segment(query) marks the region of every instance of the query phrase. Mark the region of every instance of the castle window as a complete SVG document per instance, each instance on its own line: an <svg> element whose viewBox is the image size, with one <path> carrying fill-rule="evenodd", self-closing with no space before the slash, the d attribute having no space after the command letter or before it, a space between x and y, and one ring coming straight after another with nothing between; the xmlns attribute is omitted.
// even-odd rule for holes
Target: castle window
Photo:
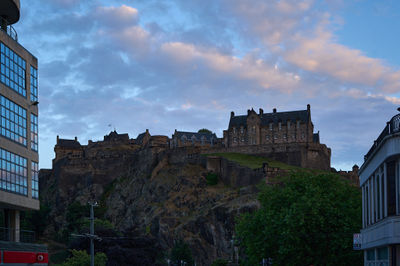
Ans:
<svg viewBox="0 0 400 266"><path fill-rule="evenodd" d="M286 142L287 138L287 135L285 134L284 133L283 138Z"/></svg>
<svg viewBox="0 0 400 266"><path fill-rule="evenodd" d="M279 138L278 137L277 135L274 135L274 138L275 140Z"/></svg>
<svg viewBox="0 0 400 266"><path fill-rule="evenodd" d="M255 126L252 127L253 133L255 133L256 129L255 131Z"/></svg>
<svg viewBox="0 0 400 266"><path fill-rule="evenodd" d="M297 121L297 128L301 127L300 126L300 121Z"/></svg>
<svg viewBox="0 0 400 266"><path fill-rule="evenodd" d="M301 138L304 139L305 137L305 135L306 134L302 133Z"/></svg>
<svg viewBox="0 0 400 266"><path fill-rule="evenodd" d="M236 134L236 129L237 128L233 127L233 133Z"/></svg>
<svg viewBox="0 0 400 266"><path fill-rule="evenodd" d="M237 139L236 136L233 140L234 143L237 143Z"/></svg>
<svg viewBox="0 0 400 266"><path fill-rule="evenodd" d="M244 137L242 137L241 140L241 142L244 142Z"/></svg>
<svg viewBox="0 0 400 266"><path fill-rule="evenodd" d="M270 131L274 130L273 129L273 124L271 123L270 122L269 127Z"/></svg>
<svg viewBox="0 0 400 266"><path fill-rule="evenodd" d="M270 140L270 136L268 135L266 135L266 140L269 141Z"/></svg>
<svg viewBox="0 0 400 266"><path fill-rule="evenodd" d="M240 133L243 134L244 130L243 125L240 129Z"/></svg>
<svg viewBox="0 0 400 266"><path fill-rule="evenodd" d="M294 140L296 139L296 135L294 133L292 136L293 141Z"/></svg>
<svg viewBox="0 0 400 266"><path fill-rule="evenodd" d="M281 122L279 122L279 130L281 130L282 129Z"/></svg>
<svg viewBox="0 0 400 266"><path fill-rule="evenodd" d="M290 125L291 125L290 121L288 121L287 124L288 129L290 129Z"/></svg>

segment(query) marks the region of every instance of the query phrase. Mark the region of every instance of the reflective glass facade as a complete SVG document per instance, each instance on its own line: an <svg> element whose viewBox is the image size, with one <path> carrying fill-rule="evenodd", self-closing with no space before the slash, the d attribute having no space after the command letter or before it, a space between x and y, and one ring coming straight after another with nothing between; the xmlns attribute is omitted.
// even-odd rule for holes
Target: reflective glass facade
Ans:
<svg viewBox="0 0 400 266"><path fill-rule="evenodd" d="M31 166L32 186L32 198L34 198L38 199L39 197L39 176L38 178L39 172L38 163L34 162L31 162Z"/></svg>
<svg viewBox="0 0 400 266"><path fill-rule="evenodd" d="M26 116L27 118L26 110L8 99L1 95L0 94L1 116L1 135L16 142L25 146L27 145L27 123Z"/></svg>
<svg viewBox="0 0 400 266"><path fill-rule="evenodd" d="M0 48L1 65L0 78L1 82L9 87L16 92L25 97L26 97L26 61L19 56L15 53L8 47L1 42L0 41L1 50Z"/></svg>
<svg viewBox="0 0 400 266"><path fill-rule="evenodd" d="M38 100L38 76L37 69L31 66L30 69L30 91L31 99L29 100L33 101L33 102Z"/></svg>
<svg viewBox="0 0 400 266"><path fill-rule="evenodd" d="M1 174L1 178L0 189L9 192L20 194L26 196L28 195L28 189L27 178L28 180L27 171L27 159L23 157L17 155L4 149L0 148L0 152L1 168L0 167Z"/></svg>
<svg viewBox="0 0 400 266"><path fill-rule="evenodd" d="M38 151L38 118L36 115L32 114L31 115L31 149L35 151Z"/></svg>

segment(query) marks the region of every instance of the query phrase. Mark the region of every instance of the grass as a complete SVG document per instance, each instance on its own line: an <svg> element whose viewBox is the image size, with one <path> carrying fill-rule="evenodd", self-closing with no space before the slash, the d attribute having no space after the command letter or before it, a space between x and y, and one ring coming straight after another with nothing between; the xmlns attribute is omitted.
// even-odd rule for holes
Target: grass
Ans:
<svg viewBox="0 0 400 266"><path fill-rule="evenodd" d="M286 170L304 170L304 168L299 167L290 165L268 158L264 157L238 153L215 153L211 154L207 154L207 156L219 156L231 161L235 162L243 166L248 167L252 169L257 169L262 167L264 163L268 163L269 166L272 167L281 169Z"/></svg>

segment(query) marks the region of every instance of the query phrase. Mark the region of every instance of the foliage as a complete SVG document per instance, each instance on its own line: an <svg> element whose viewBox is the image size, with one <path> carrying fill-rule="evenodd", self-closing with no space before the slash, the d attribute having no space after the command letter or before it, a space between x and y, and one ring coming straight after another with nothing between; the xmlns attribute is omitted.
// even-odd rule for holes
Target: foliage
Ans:
<svg viewBox="0 0 400 266"><path fill-rule="evenodd" d="M110 222L108 220L96 219L95 217L94 222L94 228L95 230L99 230L103 229L110 230L114 229L114 225ZM88 218L84 218L82 224L82 230L89 230L90 228L90 219Z"/></svg>
<svg viewBox="0 0 400 266"><path fill-rule="evenodd" d="M217 259L210 265L213 266L226 266L228 265L228 261L224 259Z"/></svg>
<svg viewBox="0 0 400 266"><path fill-rule="evenodd" d="M208 130L210 129L202 128L204 129L200 129L199 128L198 133L205 133L212 134L212 131Z"/></svg>
<svg viewBox="0 0 400 266"><path fill-rule="evenodd" d="M90 213L89 212L90 210L88 205L81 205L79 202L75 201L69 205L67 209L66 216L67 227L70 232L75 232L79 231L79 230L84 223L84 217L88 217Z"/></svg>
<svg viewBox="0 0 400 266"><path fill-rule="evenodd" d="M34 231L37 235L42 235L45 229L48 224L48 217L50 212L50 208L48 205L41 203L40 206L40 210L36 211L29 211L21 212L20 221L20 225L22 229Z"/></svg>
<svg viewBox="0 0 400 266"><path fill-rule="evenodd" d="M360 190L338 176L333 174L313 174L304 172L292 173L284 179L282 184L271 186L264 186L259 195L261 206L259 210L251 214L246 214L240 217L236 226L236 230L241 242L241 247L245 249L247 260L244 265L258 265L263 258L272 258L275 265L359 265L362 261L362 252L352 250L352 235L361 229L361 195Z"/></svg>
<svg viewBox="0 0 400 266"><path fill-rule="evenodd" d="M76 250L72 250L72 257L68 258L65 262L58 265L59 266L89 266L90 264L90 255L85 251L84 250L80 251ZM95 258L94 265L99 266L105 266L107 261L107 257L105 254L100 252L95 254Z"/></svg>
<svg viewBox="0 0 400 266"><path fill-rule="evenodd" d="M206 177L206 181L208 185L216 185L218 182L218 175L214 173L208 173Z"/></svg>
<svg viewBox="0 0 400 266"><path fill-rule="evenodd" d="M179 263L181 260L187 263L188 266L193 265L194 265L194 262L190 248L188 244L181 240L180 240L175 243L175 244L170 253L170 260L174 263L179 265Z"/></svg>

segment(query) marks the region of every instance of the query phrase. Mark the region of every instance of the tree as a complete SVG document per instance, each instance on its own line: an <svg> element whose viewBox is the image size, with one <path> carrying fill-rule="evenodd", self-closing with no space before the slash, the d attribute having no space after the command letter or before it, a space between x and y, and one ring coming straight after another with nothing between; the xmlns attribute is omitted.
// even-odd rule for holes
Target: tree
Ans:
<svg viewBox="0 0 400 266"><path fill-rule="evenodd" d="M224 259L217 259L210 265L213 266L226 266L228 265L228 261Z"/></svg>
<svg viewBox="0 0 400 266"><path fill-rule="evenodd" d="M180 261L183 261L187 263L186 265L194 265L194 262L190 248L188 244L181 240L177 241L172 249L170 254L170 258L173 264L180 265Z"/></svg>
<svg viewBox="0 0 400 266"><path fill-rule="evenodd" d="M90 257L85 250L72 250L72 257L68 258L64 263L57 265L60 266L89 266L90 264ZM105 266L107 261L107 256L103 253L99 252L101 253L96 253L94 263L94 265L99 266Z"/></svg>
<svg viewBox="0 0 400 266"><path fill-rule="evenodd" d="M236 226L236 230L247 257L245 265L258 265L265 258L272 258L274 265L361 265L362 259L362 252L352 250L352 234L360 231L361 225L361 193L359 188L352 186L345 180L334 174L312 174L304 172L293 173L283 179L281 184L263 187L259 195L259 200L261 204L261 208L253 213L241 216Z"/></svg>
<svg viewBox="0 0 400 266"><path fill-rule="evenodd" d="M204 129L200 129L199 128L198 133L205 133L212 134L212 131L208 130L210 129L202 128Z"/></svg>

